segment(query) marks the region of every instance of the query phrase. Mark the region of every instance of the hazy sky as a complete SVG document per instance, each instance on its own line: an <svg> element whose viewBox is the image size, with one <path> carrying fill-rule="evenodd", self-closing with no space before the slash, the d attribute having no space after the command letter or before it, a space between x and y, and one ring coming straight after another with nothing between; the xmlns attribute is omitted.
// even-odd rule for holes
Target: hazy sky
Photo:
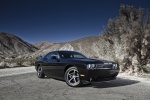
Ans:
<svg viewBox="0 0 150 100"><path fill-rule="evenodd" d="M109 18L113 18L119 15L119 10L120 4L125 4L132 5L137 8L140 7L149 9L150 5L150 0L0 0L0 32L5 32L14 34L18 36L24 40L30 43L36 43L45 41L60 42L65 42L89 36L98 36L103 30L103 26L106 26L107 23Z"/></svg>

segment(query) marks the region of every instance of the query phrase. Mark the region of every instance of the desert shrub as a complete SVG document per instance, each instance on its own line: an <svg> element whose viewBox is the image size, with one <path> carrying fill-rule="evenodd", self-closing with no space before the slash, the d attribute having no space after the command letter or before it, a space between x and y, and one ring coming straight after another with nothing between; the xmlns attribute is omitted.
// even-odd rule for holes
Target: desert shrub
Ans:
<svg viewBox="0 0 150 100"><path fill-rule="evenodd" d="M16 66L24 66L24 62L27 60L23 58L16 58L14 59L9 59L6 61L8 64L8 65L13 67Z"/></svg>
<svg viewBox="0 0 150 100"><path fill-rule="evenodd" d="M7 63L5 62L4 61L3 67L6 68L7 67Z"/></svg>
<svg viewBox="0 0 150 100"><path fill-rule="evenodd" d="M96 56L91 56L88 58L98 59L100 57Z"/></svg>
<svg viewBox="0 0 150 100"><path fill-rule="evenodd" d="M104 33L109 34L114 34L129 33L140 34L144 33L144 29L145 29L150 26L150 15L148 11L143 8L141 8L137 9L132 6L126 5L121 5L120 8L119 13L120 11L120 16L117 17L112 19L109 19L107 26L104 32Z"/></svg>
<svg viewBox="0 0 150 100"><path fill-rule="evenodd" d="M42 56L30 57L29 56L27 57L14 58L8 59L6 60L6 64L9 66L14 67L18 66L17 67L21 66L19 67L24 66L34 66L36 60Z"/></svg>
<svg viewBox="0 0 150 100"><path fill-rule="evenodd" d="M142 68L145 73L150 73L150 67L146 66L143 66Z"/></svg>
<svg viewBox="0 0 150 100"><path fill-rule="evenodd" d="M23 66L23 64L25 61L25 59L23 58L18 58L14 60L16 61L15 62L17 66Z"/></svg>
<svg viewBox="0 0 150 100"><path fill-rule="evenodd" d="M32 66L36 65L35 64L36 58L31 58L27 61L29 61L29 65Z"/></svg>
<svg viewBox="0 0 150 100"><path fill-rule="evenodd" d="M40 55L38 56L29 58L28 60L27 58L27 61L30 66L34 66L35 65L35 61L41 57Z"/></svg>

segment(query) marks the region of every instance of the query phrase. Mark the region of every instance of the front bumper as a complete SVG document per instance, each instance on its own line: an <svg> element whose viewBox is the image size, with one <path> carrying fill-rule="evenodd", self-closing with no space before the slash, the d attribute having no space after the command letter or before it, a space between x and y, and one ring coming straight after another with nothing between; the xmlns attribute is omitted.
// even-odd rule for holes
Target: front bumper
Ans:
<svg viewBox="0 0 150 100"><path fill-rule="evenodd" d="M114 69L116 70L110 69L102 69L88 70L87 69L83 71L80 73L80 78L82 82L86 82L86 81L90 82L94 82L107 81L111 80L116 79L117 74L118 76L119 70L120 69Z"/></svg>

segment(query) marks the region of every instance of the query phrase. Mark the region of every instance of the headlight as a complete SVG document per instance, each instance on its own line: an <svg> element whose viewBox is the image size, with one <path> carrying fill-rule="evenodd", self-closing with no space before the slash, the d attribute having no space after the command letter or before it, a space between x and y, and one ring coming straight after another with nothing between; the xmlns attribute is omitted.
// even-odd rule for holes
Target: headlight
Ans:
<svg viewBox="0 0 150 100"><path fill-rule="evenodd" d="M96 64L88 64L87 67L87 69L96 69Z"/></svg>
<svg viewBox="0 0 150 100"><path fill-rule="evenodd" d="M117 64L113 64L113 69L118 69L118 65Z"/></svg>

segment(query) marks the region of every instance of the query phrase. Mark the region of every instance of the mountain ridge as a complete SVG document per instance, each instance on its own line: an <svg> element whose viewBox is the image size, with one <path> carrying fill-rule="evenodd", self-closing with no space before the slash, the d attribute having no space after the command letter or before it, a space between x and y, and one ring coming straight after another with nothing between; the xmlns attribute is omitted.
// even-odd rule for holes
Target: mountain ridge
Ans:
<svg viewBox="0 0 150 100"><path fill-rule="evenodd" d="M38 50L38 48L37 48L31 44L27 42L16 36L15 35L4 32L0 32L0 55L2 56L6 55L4 56L19 54L32 53Z"/></svg>

